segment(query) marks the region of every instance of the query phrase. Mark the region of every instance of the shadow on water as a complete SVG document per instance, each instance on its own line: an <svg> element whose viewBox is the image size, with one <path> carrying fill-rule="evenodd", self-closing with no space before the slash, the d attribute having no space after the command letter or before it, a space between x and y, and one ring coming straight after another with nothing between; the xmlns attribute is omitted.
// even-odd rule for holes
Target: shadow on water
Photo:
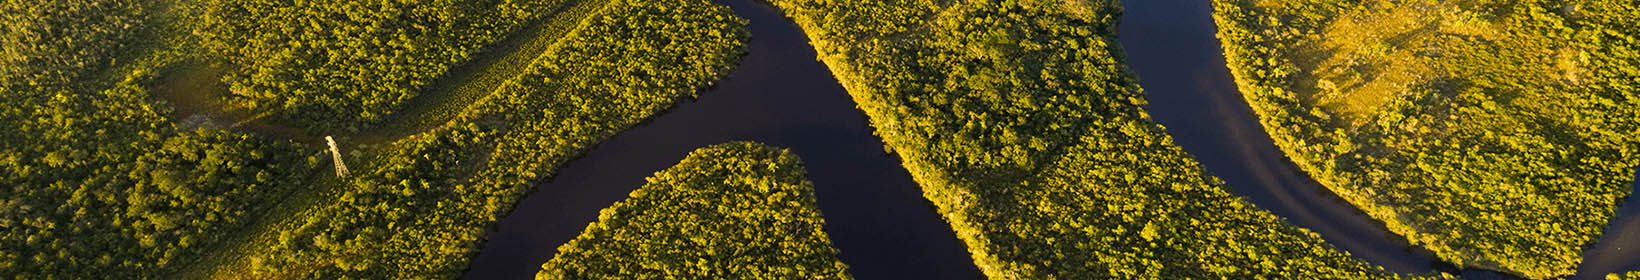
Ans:
<svg viewBox="0 0 1640 280"><path fill-rule="evenodd" d="M1427 250L1410 248L1407 240L1388 231L1382 222L1374 220L1297 169L1277 148L1237 89L1230 74L1215 34L1211 3L1206 0L1125 0L1119 37L1129 66L1140 78L1150 104L1147 109L1156 121L1164 125L1179 145L1198 160L1214 175L1224 180L1230 191L1292 223L1318 233L1325 241L1359 258L1397 273L1412 274L1447 272L1469 279L1509 279L1515 277L1491 271L1457 268L1438 260ZM1600 243L1585 253L1586 260L1577 278L1600 278L1606 273L1636 268L1640 249L1640 218L1635 217L1640 208L1631 197Z"/></svg>
<svg viewBox="0 0 1640 280"><path fill-rule="evenodd" d="M873 135L864 115L821 63L801 32L773 7L748 0L729 0L728 5L740 16L751 21L748 52L733 75L692 102L683 102L667 113L604 142L583 157L563 167L551 181L540 184L490 233L464 278L473 279L528 279L567 242L597 218L599 210L625 198L633 190L645 183L644 178L679 161L696 148L736 140L750 140L790 149L802 159L815 186L819 204L826 222L825 229L853 275L862 279L973 279L981 277L964 246L927 200L896 157L884 153L882 141Z"/></svg>

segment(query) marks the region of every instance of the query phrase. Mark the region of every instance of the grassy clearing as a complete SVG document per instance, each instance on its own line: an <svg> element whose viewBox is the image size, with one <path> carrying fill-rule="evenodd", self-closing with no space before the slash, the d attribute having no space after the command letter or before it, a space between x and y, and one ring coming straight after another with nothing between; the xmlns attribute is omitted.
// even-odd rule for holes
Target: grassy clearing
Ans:
<svg viewBox="0 0 1640 280"><path fill-rule="evenodd" d="M1372 0L1354 1L1319 0L1276 2L1218 0L1216 15L1228 60L1242 91L1276 142L1299 166L1336 193L1388 225L1391 230L1436 253L1443 260L1464 266L1503 271L1535 279L1571 274L1581 260L1581 247L1595 240L1628 190L1640 153L1640 79L1640 51L1635 40L1640 15L1625 1L1563 1L1541 0L1479 1Z"/></svg>
<svg viewBox="0 0 1640 280"><path fill-rule="evenodd" d="M563 246L555 257L543 265L536 279L669 279L692 278L781 279L851 279L823 229L824 222L815 200L812 183L805 178L805 170L797 156L785 150L745 142L734 142L702 148L691 153L676 165L647 178L647 184L631 193L631 197L600 212L599 220L588 225L583 233Z"/></svg>
<svg viewBox="0 0 1640 280"><path fill-rule="evenodd" d="M1195 278L1278 278L1323 279L1386 278L1393 276L1330 246L1316 236L1230 194L1185 153L1143 112L1144 96L1120 60L1114 37L1119 4L1114 1L836 1L774 0L805 30L820 56L870 118L877 133L903 160L928 197L967 245L981 271L996 279Z"/></svg>

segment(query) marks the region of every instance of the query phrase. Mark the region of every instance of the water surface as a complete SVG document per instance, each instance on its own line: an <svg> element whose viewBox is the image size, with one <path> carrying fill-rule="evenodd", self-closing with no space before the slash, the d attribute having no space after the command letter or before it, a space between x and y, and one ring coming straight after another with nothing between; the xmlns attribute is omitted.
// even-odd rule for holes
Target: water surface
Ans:
<svg viewBox="0 0 1640 280"><path fill-rule="evenodd" d="M827 231L853 275L861 279L973 279L981 277L963 246L894 157L884 153L881 140L872 135L865 117L816 57L801 32L774 8L744 0L729 0L728 4L738 15L751 21L749 52L731 78L703 93L698 101L682 103L652 121L621 133L563 168L553 180L539 185L493 231L465 277L471 279L524 279L532 276L565 243L596 219L599 210L627 197L648 175L671 166L695 148L736 140L750 140L790 149L802 158L816 189ZM1457 269L1434 258L1429 252L1409 247L1409 243L1299 171L1278 150L1234 85L1214 34L1210 3L1206 0L1128 0L1119 36L1131 69L1137 73L1150 101L1147 111L1213 175L1223 179L1231 191L1260 207L1319 234L1325 241L1368 262L1405 275L1443 271L1474 279L1509 278L1496 272ZM1590 246L1577 279L1596 279L1610 272L1640 269L1640 205L1627 202L1600 242Z"/></svg>
<svg viewBox="0 0 1640 280"><path fill-rule="evenodd" d="M738 15L751 21L748 52L732 76L691 102L686 101L649 122L617 135L563 168L553 180L539 185L490 233L465 278L473 279L528 279L563 245L597 218L599 210L626 198L630 192L645 183L644 178L677 163L695 149L734 140L756 141L791 150L801 158L812 180L828 233L850 273L861 279L976 279L981 277L965 248L925 198L898 158L886 154L880 139L872 135L865 116L815 55L805 36L774 7L745 0L725 1Z"/></svg>
<svg viewBox="0 0 1640 280"><path fill-rule="evenodd" d="M1155 120L1165 126L1178 145L1201 162L1211 174L1224 180L1231 191L1258 206L1318 234L1329 243L1371 263L1401 274L1412 274L1442 271L1473 279L1511 278L1497 272L1456 268L1437 259L1427 250L1410 248L1407 240L1388 231L1383 223L1371 218L1296 168L1275 145L1237 89L1220 49L1210 0L1125 0L1119 37L1127 55L1126 63L1137 75L1149 101L1148 111ZM1606 273L1640 268L1640 218L1635 217L1640 206L1628 202L1603 239L1585 253L1585 262L1577 278L1600 278Z"/></svg>

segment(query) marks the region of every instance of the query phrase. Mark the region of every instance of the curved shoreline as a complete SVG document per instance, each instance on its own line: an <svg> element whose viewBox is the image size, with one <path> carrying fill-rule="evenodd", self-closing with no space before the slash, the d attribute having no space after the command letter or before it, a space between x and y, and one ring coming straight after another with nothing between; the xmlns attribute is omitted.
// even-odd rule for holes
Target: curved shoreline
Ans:
<svg viewBox="0 0 1640 280"><path fill-rule="evenodd" d="M977 279L981 277L965 248L925 198L898 158L885 152L882 141L874 135L864 115L815 54L801 30L774 7L749 0L728 0L726 4L738 15L751 21L748 51L730 77L701 93L698 100L681 102L667 112L607 140L557 171L553 178L536 186L487 236L479 255L475 256L464 279L511 279L532 277L560 246L580 233L607 206L622 199L645 182L643 178L672 165L696 148L732 141L748 140L788 149L802 158L815 187L826 230L851 274L861 279Z"/></svg>
<svg viewBox="0 0 1640 280"><path fill-rule="evenodd" d="M1341 200L1291 165L1282 153L1277 149L1237 90L1218 46L1209 1L1168 0L1164 1L1124 1L1124 12L1118 38L1124 48L1129 69L1135 72L1150 102L1147 110L1155 121L1165 126L1178 145L1204 165L1211 174L1225 181L1231 192L1241 196L1256 205L1320 235L1331 244L1369 262L1402 274L1428 271L1433 258L1405 250L1407 242L1385 230L1382 225Z"/></svg>
<svg viewBox="0 0 1640 280"><path fill-rule="evenodd" d="M488 236L481 254L476 256L465 278L486 279L525 273L530 275L564 243L597 217L597 210L623 198L651 172L664 168L694 148L734 140L752 140L790 149L804 158L816 186L827 227L851 272L861 278L980 278L963 245L957 241L894 156L886 154L864 117L824 65L814 60L814 51L801 31L771 6L747 0L730 0L728 4L737 14L752 21L750 51L734 75L701 94L701 100L682 103L653 120L616 136L566 166L550 181L538 185ZM1230 187L1230 192L1319 235L1327 242L1373 264L1401 274L1448 272L1467 278L1513 278L1496 272L1452 267L1386 230L1383 222L1372 219L1298 170L1277 148L1235 86L1218 45L1208 0L1129 1L1120 28L1125 62L1141 79L1153 121L1165 125L1177 144ZM1598 279L1607 273L1640 268L1640 254L1622 251L1622 247L1640 247L1640 238L1614 238L1640 234L1640 205L1625 203L1598 243L1588 245L1576 279Z"/></svg>
<svg viewBox="0 0 1640 280"><path fill-rule="evenodd" d="M1468 278L1514 278L1497 272L1473 269L1461 269L1440 261L1425 249L1410 247L1405 238L1389 232L1383 222L1372 219L1301 171L1278 149L1236 87L1219 46L1210 2L1195 0L1153 0L1149 1L1124 1L1125 10L1118 38L1125 50L1127 66L1137 74L1150 102L1149 111L1154 120L1166 126L1178 144L1203 164L1210 173L1226 181L1232 192L1293 223L1317 233L1329 243L1371 263L1401 274L1448 272ZM1585 250L1583 263L1574 279L1599 279L1607 273L1640 268L1640 253L1621 252L1621 247L1640 247L1640 239L1632 240L1611 237L1640 235L1640 205L1625 203L1612 220L1602 238Z"/></svg>

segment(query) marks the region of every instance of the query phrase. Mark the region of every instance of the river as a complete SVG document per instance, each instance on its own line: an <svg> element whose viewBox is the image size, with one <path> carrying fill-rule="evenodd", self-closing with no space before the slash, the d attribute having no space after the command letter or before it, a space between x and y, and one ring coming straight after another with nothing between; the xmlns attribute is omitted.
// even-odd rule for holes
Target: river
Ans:
<svg viewBox="0 0 1640 280"><path fill-rule="evenodd" d="M1210 0L1131 0L1125 1L1119 39L1125 50L1127 64L1139 77L1150 104L1147 109L1154 120L1164 125L1177 144L1203 164L1211 174L1224 180L1232 192L1245 198L1257 206L1317 233L1327 242L1373 264L1404 274L1443 271L1471 279L1512 278L1496 272L1457 268L1439 261L1427 250L1409 248L1407 240L1388 231L1382 222L1374 220L1296 168L1275 145L1237 89L1219 47ZM1604 238L1585 252L1585 262L1575 279L1598 279L1607 273L1640 269L1640 219L1635 217L1640 208L1631 197L1609 228Z"/></svg>
<svg viewBox="0 0 1640 280"><path fill-rule="evenodd" d="M772 6L747 0L725 1L738 15L750 21L749 51L731 77L702 93L697 101L686 101L646 123L621 133L559 170L557 177L536 187L536 191L519 202L516 209L501 220L497 230L491 232L465 277L469 279L528 279L567 242L598 218L598 211L628 197L630 192L645 183L644 178L677 163L696 148L737 140L756 141L790 150L801 158L813 183L827 232L851 274L861 279L977 279L982 277L962 243L925 198L897 157L887 154L880 139L873 134L864 115L817 57L800 29Z"/></svg>
<svg viewBox="0 0 1640 280"><path fill-rule="evenodd" d="M803 159L827 224L825 228L853 275L861 279L975 279L981 277L963 246L921 193L896 157L884 153L880 139L872 135L867 120L816 57L800 30L772 7L747 0L729 0L728 5L742 17L751 21L749 51L734 74L693 102L684 102L653 120L617 135L559 170L557 178L541 184L492 230L467 274L467 279L523 279L531 277L558 249L596 219L599 210L627 197L646 177L677 162L693 149L735 140L750 140L790 149ZM1219 49L1208 0L1126 0L1120 35L1130 68L1137 73L1150 101L1148 111L1180 145L1237 194L1261 208L1317 233L1331 244L1369 262L1403 274L1444 271L1472 279L1509 278L1491 271L1458 269L1435 259L1429 252L1415 248L1296 169L1275 146L1236 89ZM1592 280L1611 272L1640 269L1640 208L1631 197L1600 241L1585 252L1585 262L1576 278Z"/></svg>

